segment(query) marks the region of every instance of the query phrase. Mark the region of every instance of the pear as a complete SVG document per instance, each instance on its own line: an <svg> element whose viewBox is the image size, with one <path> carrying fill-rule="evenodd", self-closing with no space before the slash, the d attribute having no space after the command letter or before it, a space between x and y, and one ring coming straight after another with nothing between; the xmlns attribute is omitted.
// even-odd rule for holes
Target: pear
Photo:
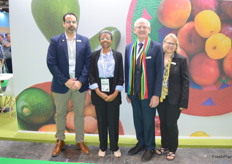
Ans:
<svg viewBox="0 0 232 164"><path fill-rule="evenodd" d="M31 3L31 9L33 17L37 25L42 33L48 41L49 41L52 36L58 35L64 32L64 28L62 24L63 22L63 15L67 13L68 12L74 12L77 17L77 22L79 19L80 13L80 9L78 0L32 0Z"/></svg>
<svg viewBox="0 0 232 164"><path fill-rule="evenodd" d="M102 30L107 30L111 32L113 37L111 48L115 50L116 50L119 44L121 38L121 34L119 30L117 28L113 27L107 27L103 29L93 36L90 40L91 50L94 51L99 50L101 47L99 40L99 35Z"/></svg>

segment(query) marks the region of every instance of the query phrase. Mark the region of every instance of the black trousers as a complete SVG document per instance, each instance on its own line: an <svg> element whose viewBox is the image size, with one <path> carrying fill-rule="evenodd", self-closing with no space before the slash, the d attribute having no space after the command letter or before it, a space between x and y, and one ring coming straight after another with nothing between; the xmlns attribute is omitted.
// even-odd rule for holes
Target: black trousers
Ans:
<svg viewBox="0 0 232 164"><path fill-rule="evenodd" d="M159 104L157 108L160 119L161 140L161 147L166 148L168 148L170 152L176 152L178 145L178 135L179 133L178 128L177 121L179 118L181 111L180 109L179 111L179 105L173 105L168 103L168 96L164 101Z"/></svg>
<svg viewBox="0 0 232 164"><path fill-rule="evenodd" d="M106 151L107 149L108 143L107 139L108 137L108 133L109 131L110 146L110 150L112 151L116 151L120 148L118 147L119 129L119 109L120 103L119 105L118 101L107 102L102 99L99 96L99 101L95 105L96 112L97 116L98 126L99 138L100 144L100 148L102 151Z"/></svg>
<svg viewBox="0 0 232 164"><path fill-rule="evenodd" d="M8 59L5 60L5 61L7 69L7 73L13 73L12 66L12 59L10 58Z"/></svg>

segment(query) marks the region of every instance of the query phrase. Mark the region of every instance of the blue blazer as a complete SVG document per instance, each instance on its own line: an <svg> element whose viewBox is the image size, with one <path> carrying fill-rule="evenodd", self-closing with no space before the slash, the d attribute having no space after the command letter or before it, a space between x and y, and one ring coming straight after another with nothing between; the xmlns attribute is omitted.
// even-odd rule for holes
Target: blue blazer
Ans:
<svg viewBox="0 0 232 164"><path fill-rule="evenodd" d="M159 43L152 41L151 41L149 49L147 54L146 55L146 68L147 72L148 88L148 95L150 99L152 96L156 96L160 97L161 93L162 86L163 72L163 53L161 45ZM133 44L132 42L131 44L130 44L126 46L125 55L125 91L127 92L129 80L129 71L130 55ZM133 97L129 95L128 95L131 99Z"/></svg>
<svg viewBox="0 0 232 164"><path fill-rule="evenodd" d="M70 79L69 72L69 64L68 53L67 42L66 38L65 33L58 35L51 38L50 43L48 50L47 57L47 65L53 77L52 81L52 85L51 88L53 92L60 93L65 93L68 91L68 87L65 86L65 83ZM91 52L90 44L89 43L89 39L85 37L78 34L76 34L76 61L75 76L82 84L82 88L78 91L83 92L87 90L89 86L88 78Z"/></svg>

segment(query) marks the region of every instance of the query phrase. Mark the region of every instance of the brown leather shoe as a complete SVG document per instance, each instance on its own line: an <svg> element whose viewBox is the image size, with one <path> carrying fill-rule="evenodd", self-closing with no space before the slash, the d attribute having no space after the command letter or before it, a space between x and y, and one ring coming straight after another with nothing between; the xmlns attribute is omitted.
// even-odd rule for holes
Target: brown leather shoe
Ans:
<svg viewBox="0 0 232 164"><path fill-rule="evenodd" d="M62 149L65 145L65 142L62 140L57 140L56 146L55 147L52 152L52 157L56 157L57 156L61 153Z"/></svg>
<svg viewBox="0 0 232 164"><path fill-rule="evenodd" d="M83 143L85 142L79 142L81 143L77 143L77 146L80 148L81 152L87 155L91 152L89 151L88 147Z"/></svg>

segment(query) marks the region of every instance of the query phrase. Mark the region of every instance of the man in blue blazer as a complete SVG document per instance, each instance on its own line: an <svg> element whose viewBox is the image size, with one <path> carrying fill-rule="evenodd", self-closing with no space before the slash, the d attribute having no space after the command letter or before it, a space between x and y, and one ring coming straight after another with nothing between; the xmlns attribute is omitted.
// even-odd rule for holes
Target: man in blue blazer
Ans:
<svg viewBox="0 0 232 164"><path fill-rule="evenodd" d="M143 18L140 18L134 22L134 32L137 36L137 40L134 42L126 46L125 57L125 87L127 95L127 101L132 104L134 124L136 133L136 137L138 141L136 145L128 151L128 155L134 155L141 151L145 149L145 150L141 158L141 162L149 161L154 154L155 144L154 123L154 119L156 112L156 107L159 103L159 99L161 92L162 87L163 69L163 61L162 48L160 44L151 40L148 36L150 32L150 25L149 21Z"/></svg>
<svg viewBox="0 0 232 164"><path fill-rule="evenodd" d="M48 50L47 59L47 64L50 71L53 77L51 89L54 100L56 107L56 123L57 131L55 136L57 140L57 144L52 153L52 157L58 156L65 144L64 141L65 139L66 117L69 99L72 101L72 106L74 113L74 120L76 140L77 145L81 150L81 152L85 154L89 154L89 149L84 143L84 111L85 91L88 89L89 85L88 79L91 50L88 38L87 38L76 33L77 25L77 16L73 13L68 13L63 16L63 25L66 32L56 36L52 37L50 43Z"/></svg>

